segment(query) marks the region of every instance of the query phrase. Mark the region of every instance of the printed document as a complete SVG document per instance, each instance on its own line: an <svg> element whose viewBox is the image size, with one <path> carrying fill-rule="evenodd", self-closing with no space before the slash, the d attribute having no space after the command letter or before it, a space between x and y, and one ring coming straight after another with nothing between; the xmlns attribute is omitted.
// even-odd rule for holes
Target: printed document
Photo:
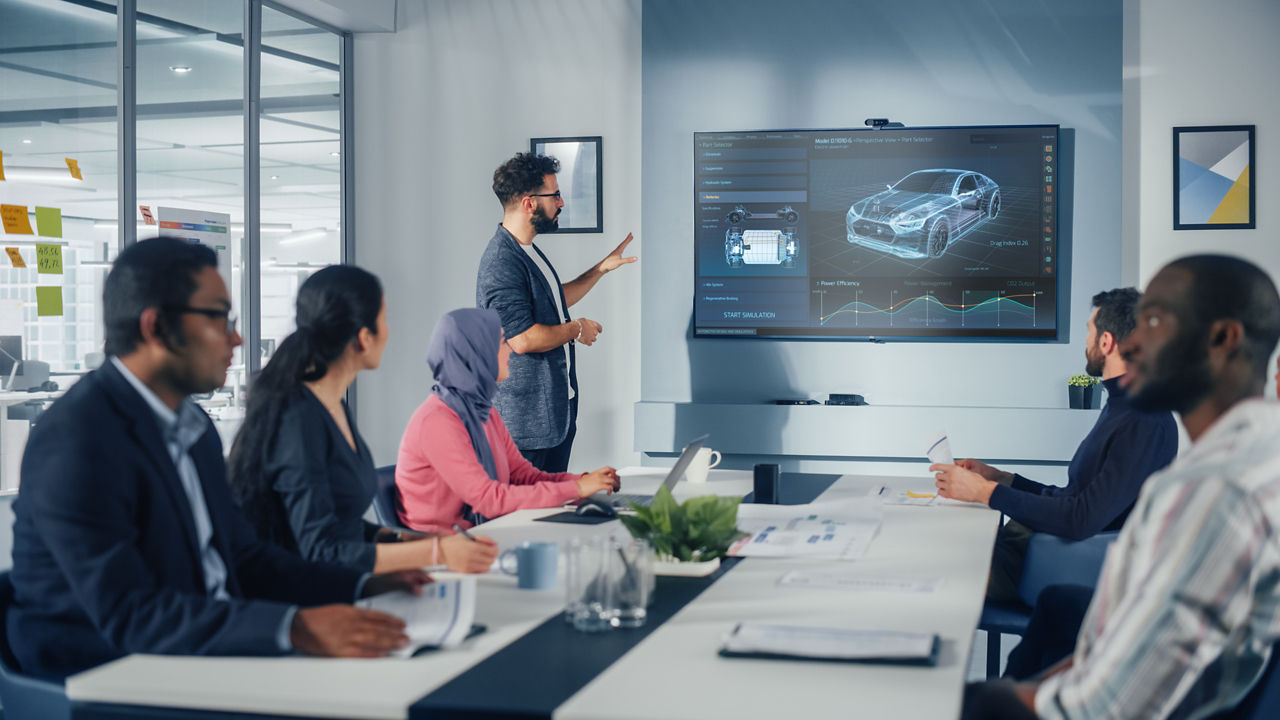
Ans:
<svg viewBox="0 0 1280 720"><path fill-rule="evenodd" d="M843 500L786 506L757 504L741 504L738 509L738 528L749 535L731 546L728 554L737 557L803 557L854 560L863 555L880 527L882 511L877 501L866 498L852 498Z"/></svg>
<svg viewBox="0 0 1280 720"><path fill-rule="evenodd" d="M409 645L393 654L400 657L407 657L423 646L450 648L457 646L469 634L475 614L476 592L476 581L474 577L460 577L456 579L440 580L424 586L422 596L404 592L393 592L357 601L359 607L381 611L398 617L406 623L406 633L410 639Z"/></svg>
<svg viewBox="0 0 1280 720"><path fill-rule="evenodd" d="M934 594L942 584L942 578L902 578L824 571L810 571L792 570L783 574L779 580L779 585L786 587L825 589L865 592L882 592L912 594Z"/></svg>

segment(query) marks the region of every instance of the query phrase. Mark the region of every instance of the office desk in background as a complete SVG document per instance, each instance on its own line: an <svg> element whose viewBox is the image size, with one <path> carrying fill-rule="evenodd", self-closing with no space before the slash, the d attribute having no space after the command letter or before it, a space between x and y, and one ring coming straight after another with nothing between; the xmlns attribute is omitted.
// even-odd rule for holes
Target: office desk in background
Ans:
<svg viewBox="0 0 1280 720"><path fill-rule="evenodd" d="M22 455L30 429L30 420L8 420L8 408L34 401L47 402L61 395L66 389L51 392L47 391L32 392L22 391L0 391L0 497L17 495L19 491L20 477L19 469Z"/></svg>
<svg viewBox="0 0 1280 720"><path fill-rule="evenodd" d="M134 655L70 678L66 684L76 718L173 717L220 717L225 711L283 717L353 718L484 717L501 711L528 717L581 718L768 718L856 714L869 717L956 717L999 513L972 507L888 507L879 536L862 559L852 562L775 559L730 560L712 579L661 578L652 621L644 629L591 635L573 632L562 620L563 590L525 591L516 589L514 578L498 574L481 577L476 620L489 630L458 649L412 659L342 660L308 658L207 658ZM716 655L722 637L738 620L937 632L944 642L938 666L926 667L728 659ZM918 596L780 587L777 579L791 569L855 572L878 577L943 577L935 594ZM619 523L572 525L532 521L557 510L524 510L485 524L480 530L507 546L530 539L562 541L575 537L626 533ZM823 500L862 494L875 484L914 489L928 488L929 478L840 477L784 474L783 502L806 501L801 489L829 487ZM678 484L676 498L700 494L743 495L751 489L750 472L715 470L706 485ZM627 491L646 492L657 488L663 471L625 477Z"/></svg>

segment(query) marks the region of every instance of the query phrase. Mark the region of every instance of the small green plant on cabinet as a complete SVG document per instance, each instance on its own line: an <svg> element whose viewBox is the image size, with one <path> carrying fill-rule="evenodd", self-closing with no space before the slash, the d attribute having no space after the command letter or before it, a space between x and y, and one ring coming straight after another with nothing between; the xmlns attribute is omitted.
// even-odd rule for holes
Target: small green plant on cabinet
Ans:
<svg viewBox="0 0 1280 720"><path fill-rule="evenodd" d="M1099 378L1085 374L1076 374L1068 378L1068 385L1076 387L1090 387L1099 383L1100 382Z"/></svg>
<svg viewBox="0 0 1280 720"><path fill-rule="evenodd" d="M634 538L648 540L660 560L669 558L684 562L698 562L723 557L732 543L748 535L737 529L736 520L740 499L712 496L695 497L678 504L664 485L658 490L650 507L632 506L636 515L621 515L620 519Z"/></svg>

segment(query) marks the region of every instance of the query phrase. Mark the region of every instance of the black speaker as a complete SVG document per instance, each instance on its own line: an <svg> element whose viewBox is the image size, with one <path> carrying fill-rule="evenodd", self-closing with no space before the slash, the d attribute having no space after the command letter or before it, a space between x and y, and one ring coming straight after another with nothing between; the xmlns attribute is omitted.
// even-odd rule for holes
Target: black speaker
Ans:
<svg viewBox="0 0 1280 720"><path fill-rule="evenodd" d="M780 480L780 467L776 464L755 464L754 469L754 504L778 504L779 500Z"/></svg>

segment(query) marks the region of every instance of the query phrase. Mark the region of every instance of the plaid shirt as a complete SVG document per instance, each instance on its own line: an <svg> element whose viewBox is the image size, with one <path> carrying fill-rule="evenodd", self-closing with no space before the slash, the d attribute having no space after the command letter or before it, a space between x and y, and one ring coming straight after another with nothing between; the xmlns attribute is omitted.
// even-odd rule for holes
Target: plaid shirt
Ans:
<svg viewBox="0 0 1280 720"><path fill-rule="evenodd" d="M1045 720L1198 718L1205 717L1238 703L1258 678L1280 633L1280 435L1280 404L1258 400L1242 401L1215 422L1191 449L1167 468L1148 479L1121 534L1108 553L1095 595L1081 630L1071 668L1044 681L1036 695L1036 713Z"/></svg>

